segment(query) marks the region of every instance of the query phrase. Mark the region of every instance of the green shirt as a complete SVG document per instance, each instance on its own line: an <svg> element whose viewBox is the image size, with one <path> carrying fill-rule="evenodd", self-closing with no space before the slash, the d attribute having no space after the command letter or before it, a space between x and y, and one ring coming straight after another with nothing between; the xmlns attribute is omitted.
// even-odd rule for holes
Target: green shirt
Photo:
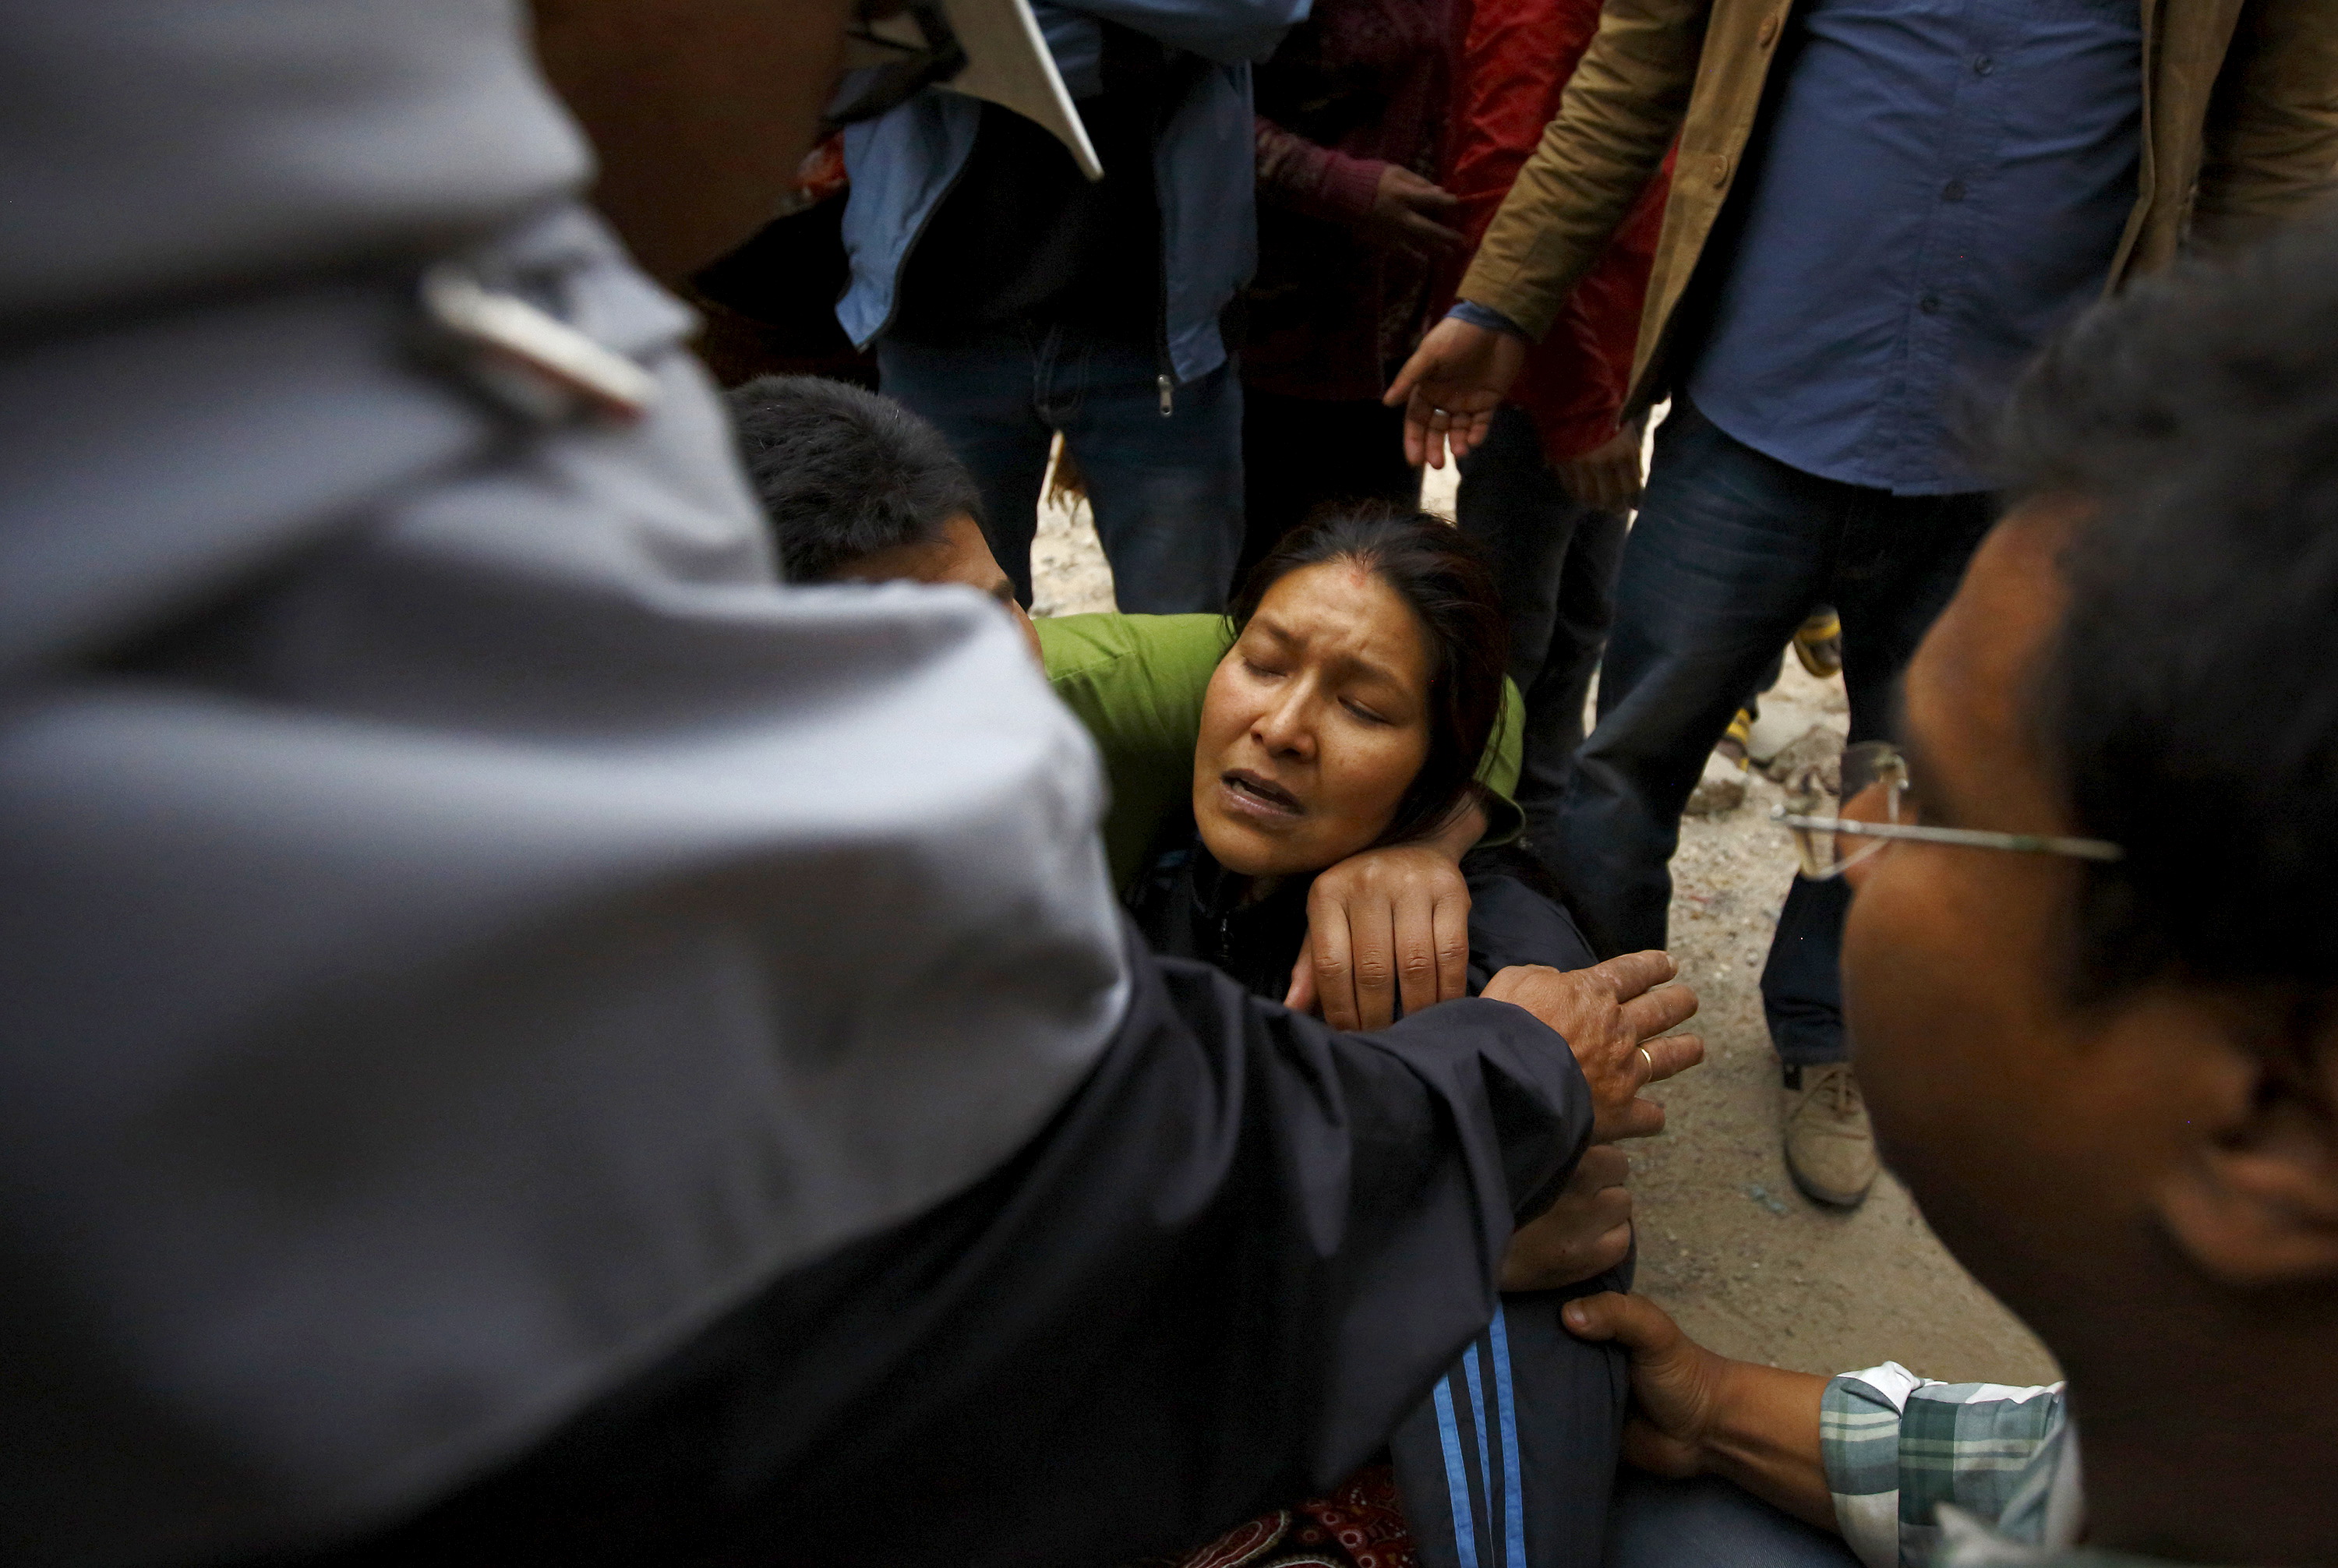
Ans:
<svg viewBox="0 0 2338 1568"><path fill-rule="evenodd" d="M1163 826L1189 799L1205 688L1231 642L1228 622L1215 614L1150 615L1096 613L1035 619L1047 676L1056 691L1086 726L1101 753L1111 797L1103 833L1115 887L1125 887ZM1524 820L1511 796L1519 773L1523 717L1520 695L1506 678L1503 710L1477 776L1488 791L1487 844L1517 838Z"/></svg>

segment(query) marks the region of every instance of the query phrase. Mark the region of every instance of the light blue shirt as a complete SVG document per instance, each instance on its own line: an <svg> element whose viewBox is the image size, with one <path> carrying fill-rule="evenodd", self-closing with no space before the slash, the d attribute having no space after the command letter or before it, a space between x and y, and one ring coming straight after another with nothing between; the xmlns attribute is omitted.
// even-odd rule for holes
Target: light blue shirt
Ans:
<svg viewBox="0 0 2338 1568"><path fill-rule="evenodd" d="M1039 1L1033 9L1068 90L1076 100L1102 90L1100 19L1114 21L1211 62L1164 123L1155 150L1154 180L1161 211L1165 348L1178 383L1199 379L1227 361L1218 316L1253 270L1256 249L1251 62L1270 56L1287 28L1305 18L1311 0L1081 0L1077 6ZM843 147L851 186L842 227L852 275L836 315L855 345L866 348L894 318L900 272L928 217L947 196L972 151L981 112L977 100L928 88L876 121L846 129Z"/></svg>

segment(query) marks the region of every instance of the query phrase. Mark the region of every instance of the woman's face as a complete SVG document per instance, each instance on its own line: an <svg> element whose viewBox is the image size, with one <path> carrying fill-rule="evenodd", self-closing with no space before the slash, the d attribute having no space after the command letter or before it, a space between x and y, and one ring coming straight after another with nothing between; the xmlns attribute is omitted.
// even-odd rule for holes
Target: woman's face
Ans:
<svg viewBox="0 0 2338 1568"><path fill-rule="evenodd" d="M1226 868L1252 877L1318 872L1370 845L1385 829L1429 754L1431 656L1425 631L1410 608L1376 575L1346 560L1294 570L1274 584L1214 673L1206 693L1194 762L1192 807L1203 842Z"/></svg>

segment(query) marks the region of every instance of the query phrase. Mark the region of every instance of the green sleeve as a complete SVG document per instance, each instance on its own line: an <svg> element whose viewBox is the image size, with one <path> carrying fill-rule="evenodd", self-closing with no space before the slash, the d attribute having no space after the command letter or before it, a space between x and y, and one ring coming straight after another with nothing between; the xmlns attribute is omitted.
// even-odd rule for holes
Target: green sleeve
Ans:
<svg viewBox="0 0 2338 1568"><path fill-rule="evenodd" d="M1125 888L1163 826L1187 801L1206 688L1231 640L1223 618L1213 614L1141 615L1103 613L1035 619L1047 676L1054 689L1088 730L1102 757L1110 797L1103 829L1115 888ZM1520 769L1524 708L1516 687L1505 679L1503 715L1477 776L1488 791L1487 844L1509 842L1522 831L1523 817L1512 798Z"/></svg>
<svg viewBox="0 0 2338 1568"><path fill-rule="evenodd" d="M1502 711L1476 778L1489 794L1483 804L1488 824L1480 843L1497 846L1515 841L1523 832L1524 818L1513 797L1522 767L1524 713L1521 694L1507 675L1503 683Z"/></svg>
<svg viewBox="0 0 2338 1568"><path fill-rule="evenodd" d="M1212 614L1154 616L1103 613L1035 619L1047 676L1056 692L1087 729L1101 754L1110 795L1103 832L1115 889L1126 887L1163 825L1190 797L1194 755L1207 685L1230 641L1224 618Z"/></svg>

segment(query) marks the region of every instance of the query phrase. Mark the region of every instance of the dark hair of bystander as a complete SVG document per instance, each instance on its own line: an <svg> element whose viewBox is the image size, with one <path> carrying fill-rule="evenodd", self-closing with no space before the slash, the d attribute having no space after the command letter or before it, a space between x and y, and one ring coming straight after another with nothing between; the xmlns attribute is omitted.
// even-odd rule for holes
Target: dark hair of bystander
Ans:
<svg viewBox="0 0 2338 1568"><path fill-rule="evenodd" d="M850 384L805 376L773 376L745 383L727 394L743 460L755 491L773 524L787 581L808 583L828 580L841 567L882 551L935 542L953 517L983 518L979 490L937 429L896 402Z"/></svg>
<svg viewBox="0 0 2338 1568"><path fill-rule="evenodd" d="M2013 395L1998 438L2001 478L2016 495L2070 498L2081 513L2064 568L2069 608L2029 701L2039 751L2081 830L2127 846L2124 860L2086 866L2074 973L2083 995L2105 999L2156 979L2290 984L2307 1004L2338 975L2338 220L2311 221L2230 261L2191 263L2140 283L2080 318L2036 363Z"/></svg>

